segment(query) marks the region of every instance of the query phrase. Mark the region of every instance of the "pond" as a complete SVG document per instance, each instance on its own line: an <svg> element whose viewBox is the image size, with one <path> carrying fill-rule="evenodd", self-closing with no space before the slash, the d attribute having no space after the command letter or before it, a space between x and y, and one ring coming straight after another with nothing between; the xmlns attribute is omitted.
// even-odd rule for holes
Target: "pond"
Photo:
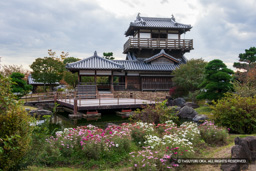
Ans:
<svg viewBox="0 0 256 171"><path fill-rule="evenodd" d="M122 118L121 116L117 116L116 114L116 110L101 110L97 112L101 113L101 117L91 118L73 119L71 119L67 116L71 113L64 110L60 109L57 113L52 116L51 120L51 124L61 128L61 129L68 128L73 128L79 126L85 126L91 124L98 127L103 128L109 123L120 124L126 122L130 122L128 118ZM81 113L86 113L86 111L81 111Z"/></svg>

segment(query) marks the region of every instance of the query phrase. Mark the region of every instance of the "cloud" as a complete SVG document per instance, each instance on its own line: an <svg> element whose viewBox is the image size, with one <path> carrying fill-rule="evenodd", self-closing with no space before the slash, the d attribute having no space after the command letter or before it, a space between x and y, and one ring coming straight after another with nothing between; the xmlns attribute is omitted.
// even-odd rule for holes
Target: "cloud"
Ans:
<svg viewBox="0 0 256 171"><path fill-rule="evenodd" d="M167 0L162 0L161 3L162 4L170 2Z"/></svg>
<svg viewBox="0 0 256 171"><path fill-rule="evenodd" d="M208 60L212 60L216 58L220 59L227 63L234 62L238 60L238 54L244 51L244 49L248 48L255 45L256 33L255 35L254 29L256 26L256 12L254 8L256 4L252 1L243 1L235 0L219 1L221 0L213 1L208 1L202 0L200 1L204 9L194 26L191 32L191 36L194 37L195 47L194 53L193 51L191 56L196 56L197 54L204 55L199 57L207 58Z"/></svg>

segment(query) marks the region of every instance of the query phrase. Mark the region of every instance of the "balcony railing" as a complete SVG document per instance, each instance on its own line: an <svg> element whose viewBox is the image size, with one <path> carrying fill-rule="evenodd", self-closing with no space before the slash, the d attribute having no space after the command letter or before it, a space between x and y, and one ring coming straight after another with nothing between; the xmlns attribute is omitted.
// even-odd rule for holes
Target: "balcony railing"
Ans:
<svg viewBox="0 0 256 171"><path fill-rule="evenodd" d="M128 52L130 48L131 49L141 48L152 49L175 49L180 50L178 49L185 50L189 50L193 49L193 39L177 39L153 38L129 38L125 44L124 45L124 53Z"/></svg>

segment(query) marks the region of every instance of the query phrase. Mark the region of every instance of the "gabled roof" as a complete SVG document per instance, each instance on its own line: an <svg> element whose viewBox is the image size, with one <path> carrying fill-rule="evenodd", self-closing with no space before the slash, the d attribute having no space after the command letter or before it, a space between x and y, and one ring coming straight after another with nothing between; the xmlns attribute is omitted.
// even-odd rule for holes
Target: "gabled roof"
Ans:
<svg viewBox="0 0 256 171"><path fill-rule="evenodd" d="M44 83L42 82L35 82L34 78L33 80L31 73L28 77L28 84L33 85L44 85ZM54 85L59 85L59 82L54 82L56 83L51 83ZM48 83L45 84L48 85Z"/></svg>
<svg viewBox="0 0 256 171"><path fill-rule="evenodd" d="M67 64L66 67L66 68L71 70L80 69L94 69L111 70L121 70L125 68L122 65L118 64L111 60L108 60L98 56L96 51L95 50L94 56L88 58L72 63Z"/></svg>
<svg viewBox="0 0 256 171"><path fill-rule="evenodd" d="M159 28L168 29L181 29L187 31L191 29L192 27L191 25L183 24L176 22L176 21L173 15L172 14L172 18L165 18L147 17L140 17L140 15L139 13L135 21L130 23L130 25L128 29L125 34L126 36L131 35L133 34L133 30L136 28L156 28L161 29Z"/></svg>
<svg viewBox="0 0 256 171"><path fill-rule="evenodd" d="M148 63L161 57L164 57L171 60L172 61L178 63L182 61L180 59L176 59L176 58L166 53L165 52L163 48L159 53L151 57L144 60L147 64Z"/></svg>

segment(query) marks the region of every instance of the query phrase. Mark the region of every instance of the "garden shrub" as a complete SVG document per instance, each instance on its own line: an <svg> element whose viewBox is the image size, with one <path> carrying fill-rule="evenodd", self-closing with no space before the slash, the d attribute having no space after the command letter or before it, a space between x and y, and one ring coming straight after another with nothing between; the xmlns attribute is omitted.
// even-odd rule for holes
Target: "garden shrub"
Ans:
<svg viewBox="0 0 256 171"><path fill-rule="evenodd" d="M156 103L155 106L151 105L147 105L144 109L140 110L138 109L132 117L135 121L140 121L150 123L156 123L154 124L162 123L168 120L173 120L174 122L178 122L178 118L176 115L176 111L174 107L170 107L166 106L167 99L161 103Z"/></svg>
<svg viewBox="0 0 256 171"><path fill-rule="evenodd" d="M240 133L244 134L244 133L248 134L256 132L256 96L252 97L241 97L240 95L232 94L227 94L226 97L225 97L221 99L216 102L214 107L212 107L212 111L215 123L215 124L228 128L230 128L230 131L234 133Z"/></svg>
<svg viewBox="0 0 256 171"><path fill-rule="evenodd" d="M217 127L213 122L209 121L205 121L204 123L199 126L199 130L200 130L201 137L207 144L211 144L211 145L215 144L219 145L223 144L227 142L228 134L228 133L227 129L221 127Z"/></svg>
<svg viewBox="0 0 256 171"><path fill-rule="evenodd" d="M11 92L11 81L7 78L3 78L0 74L0 133L0 170L15 170L19 169L19 164L21 160L26 154L29 151L31 138L31 134L33 129L30 125L31 117L27 113L21 106L22 105L14 100L15 98Z"/></svg>

